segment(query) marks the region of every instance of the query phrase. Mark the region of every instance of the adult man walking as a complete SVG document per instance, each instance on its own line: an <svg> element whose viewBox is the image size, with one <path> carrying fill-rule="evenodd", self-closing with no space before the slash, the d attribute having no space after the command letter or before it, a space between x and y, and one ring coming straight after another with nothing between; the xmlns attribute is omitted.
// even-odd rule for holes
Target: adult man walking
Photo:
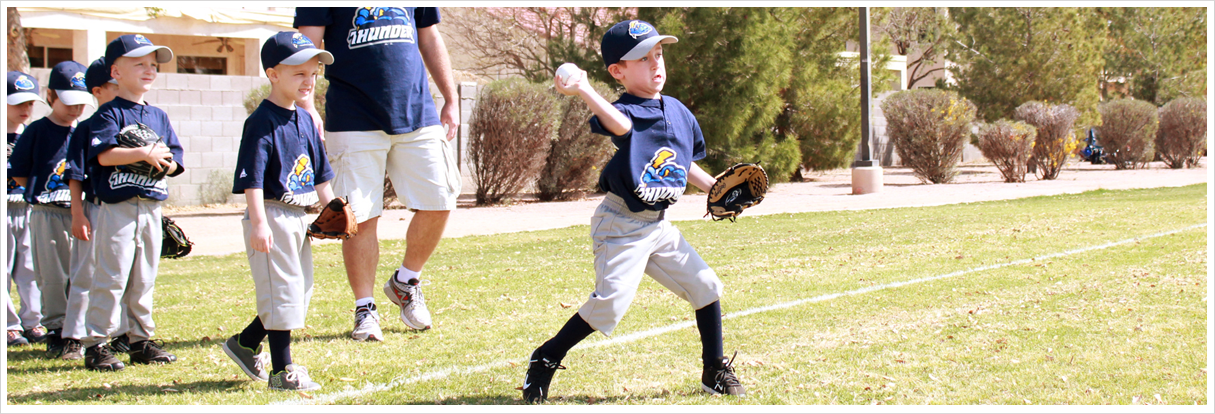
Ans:
<svg viewBox="0 0 1215 414"><path fill-rule="evenodd" d="M460 173L448 141L456 136L459 123L458 98L446 48L436 25L440 20L438 8L386 7L345 7L319 8L297 7L294 26L317 45L333 54L335 63L325 68L325 76L330 82L326 97L327 124L323 127L329 159L337 175L333 183L335 195L347 197L359 223L359 234L343 242L343 256L348 278L356 300L354 340L383 340L373 296L379 252L377 225L383 206L383 178L387 172L400 201L415 212L406 234L407 246L404 260L383 288L388 297L401 308L400 319L412 329L429 329L432 322L421 291L421 271L438 244L460 191ZM427 84L428 71L445 100L442 110L437 112ZM312 101L297 103L314 114L313 119L320 120Z"/></svg>

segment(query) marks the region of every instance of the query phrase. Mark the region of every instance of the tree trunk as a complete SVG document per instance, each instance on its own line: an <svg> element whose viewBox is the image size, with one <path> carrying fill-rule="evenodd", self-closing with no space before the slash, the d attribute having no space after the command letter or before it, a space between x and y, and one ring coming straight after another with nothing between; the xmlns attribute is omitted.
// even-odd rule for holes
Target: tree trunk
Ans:
<svg viewBox="0 0 1215 414"><path fill-rule="evenodd" d="M28 73L30 65L26 49L26 39L25 32L21 24L19 13L15 7L7 7L7 21L9 30L7 43L8 51L8 70Z"/></svg>

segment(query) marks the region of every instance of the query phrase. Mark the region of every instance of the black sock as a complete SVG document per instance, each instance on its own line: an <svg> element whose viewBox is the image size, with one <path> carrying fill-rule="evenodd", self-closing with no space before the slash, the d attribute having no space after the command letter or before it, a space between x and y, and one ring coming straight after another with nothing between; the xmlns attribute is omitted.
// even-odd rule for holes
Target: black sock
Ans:
<svg viewBox="0 0 1215 414"><path fill-rule="evenodd" d="M262 341L266 336L266 331L259 317L256 317L242 332L238 334L238 342L241 346L249 349L256 350Z"/></svg>
<svg viewBox="0 0 1215 414"><path fill-rule="evenodd" d="M565 357L568 351L578 343L595 331L579 314L575 313L554 337L541 346L541 352L554 361L550 362L559 362Z"/></svg>
<svg viewBox="0 0 1215 414"><path fill-rule="evenodd" d="M271 355L272 365L272 374L280 372L284 370L286 366L292 363L290 351L291 331L275 330L267 330L267 335L269 338L269 351Z"/></svg>
<svg viewBox="0 0 1215 414"><path fill-rule="evenodd" d="M720 300L695 311L698 328L701 338L703 349L702 359L705 367L716 367L724 357L721 310Z"/></svg>

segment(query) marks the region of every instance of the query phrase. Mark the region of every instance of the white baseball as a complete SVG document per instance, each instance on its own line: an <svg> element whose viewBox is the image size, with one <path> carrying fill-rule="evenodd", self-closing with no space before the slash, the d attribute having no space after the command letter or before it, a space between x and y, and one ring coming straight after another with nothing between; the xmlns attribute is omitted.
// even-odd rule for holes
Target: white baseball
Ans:
<svg viewBox="0 0 1215 414"><path fill-rule="evenodd" d="M563 63L556 71L556 77L561 84L569 88L571 82L577 74L579 74L580 70L576 64L572 63Z"/></svg>

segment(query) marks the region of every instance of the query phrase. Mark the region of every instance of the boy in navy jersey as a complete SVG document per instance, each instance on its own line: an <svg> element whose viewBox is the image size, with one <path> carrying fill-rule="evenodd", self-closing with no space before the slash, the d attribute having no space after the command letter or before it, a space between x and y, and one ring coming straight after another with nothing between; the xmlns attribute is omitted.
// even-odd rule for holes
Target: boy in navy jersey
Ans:
<svg viewBox="0 0 1215 414"><path fill-rule="evenodd" d="M65 317L62 334L64 346L61 358L65 360L83 359L82 339L87 335L85 316L88 305L88 293L92 286L94 254L92 239L93 235L91 221L97 207L87 193L91 190L86 169L87 142L98 113L80 123L72 133L67 152L69 186L71 193L71 262L69 270L69 288L67 298L68 311ZM103 56L91 63L85 74L85 85L100 106L110 102L118 93L117 83L110 77L109 68ZM126 352L130 350L126 334L128 321L123 304L124 316L120 324L119 335L110 344L118 352Z"/></svg>
<svg viewBox="0 0 1215 414"><path fill-rule="evenodd" d="M118 167L143 161L175 177L185 171L181 164L182 148L165 112L144 102L143 97L156 78L158 65L171 60L174 54L166 47L153 45L144 35L122 35L107 45L105 59L119 88L116 98L98 109L98 117L90 125L86 163L92 189L90 197L97 206L93 221L95 275L89 294L86 316L87 336L80 341L85 348L85 367L93 370L116 371L124 368L106 339L116 335L124 313L119 302L124 302L129 314L130 362L135 363L170 363L176 361L176 356L165 351L152 338L155 327L152 317L153 293L162 242L161 203L168 197L167 178L157 179L137 174ZM160 136L162 142L138 148L119 148L116 138L120 130L143 124Z"/></svg>
<svg viewBox="0 0 1215 414"><path fill-rule="evenodd" d="M45 117L30 124L21 135L14 148L11 161L11 177L26 188L23 199L31 205L29 220L34 266L42 301L42 326L48 329L47 341L47 358L59 358L65 348L61 334L67 307L68 272L70 264L70 196L67 179L68 167L66 160L69 137L86 104L92 106L93 100L84 83L86 67L75 61L65 61L56 65L51 71L48 84L47 99L53 111Z"/></svg>
<svg viewBox="0 0 1215 414"><path fill-rule="evenodd" d="M11 169L12 152L21 130L30 120L35 101L44 102L40 95L38 83L32 75L10 70L7 74L6 102L7 106L7 138L6 159L8 172L7 189L7 221L5 266L6 276L5 290L8 312L7 338L9 346L18 346L45 340L47 331L41 324L41 296L34 271L28 220L28 205L24 199L25 188L14 180ZM8 294L14 284L22 306L19 315Z"/></svg>
<svg viewBox="0 0 1215 414"><path fill-rule="evenodd" d="M689 182L707 192L715 179L693 162L705 157L704 139L696 119L680 101L660 94L667 78L661 44L678 42L675 37L660 35L650 24L636 19L615 24L603 37L601 47L603 60L612 76L625 86L626 93L610 105L587 83L584 72L555 82L560 93L580 96L596 115L589 120L592 132L609 136L618 149L601 174L600 186L609 193L593 215L591 223L596 276L595 289L588 300L555 336L532 353L523 386L524 401L541 402L547 398L552 378L569 349L595 331L610 334L624 315L637 290L644 272L693 306L703 347L702 389L712 394L745 395L745 390L733 372L732 361L723 357L721 310L720 303L722 284L716 274L663 216L666 208L678 200Z"/></svg>
<svg viewBox="0 0 1215 414"><path fill-rule="evenodd" d="M233 193L246 195L247 209L243 223L247 254L256 290L257 315L243 331L229 338L222 346L226 354L252 379L269 382L270 390L305 391L322 387L311 380L305 367L292 363L290 348L290 330L304 328L313 282L313 267L310 242L306 232L308 224L304 208L319 202L326 206L333 197L330 182L334 175L309 111L295 105L296 101L310 99L321 64L331 64L334 58L330 53L316 48L306 36L295 32L280 32L266 41L261 50L263 67L272 85L270 94L246 120L238 154ZM268 339L272 371L265 372L265 355L260 352L262 339Z"/></svg>

